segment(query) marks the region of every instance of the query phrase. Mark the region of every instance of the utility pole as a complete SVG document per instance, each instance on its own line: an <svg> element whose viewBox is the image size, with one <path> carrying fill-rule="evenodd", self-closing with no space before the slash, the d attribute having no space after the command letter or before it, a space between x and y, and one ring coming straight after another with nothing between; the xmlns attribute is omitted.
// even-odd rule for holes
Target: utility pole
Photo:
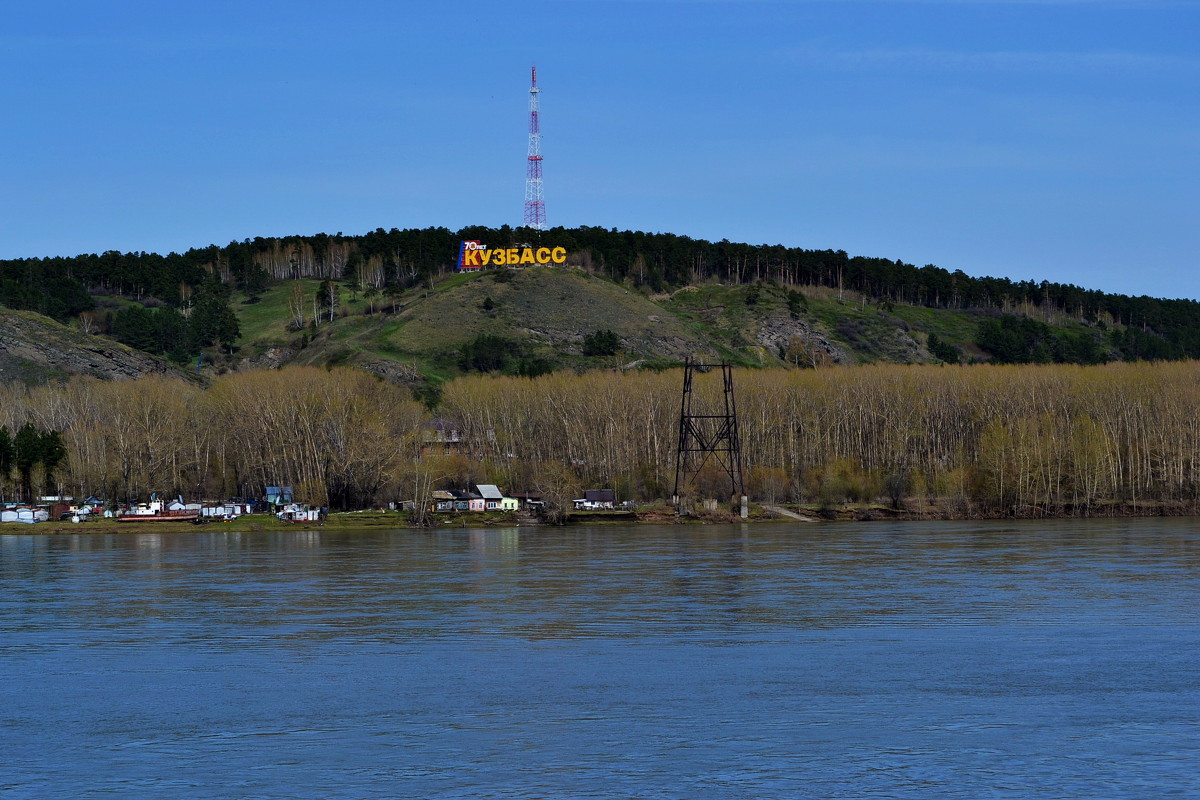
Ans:
<svg viewBox="0 0 1200 800"><path fill-rule="evenodd" d="M680 513L687 513L680 490L687 490L710 459L729 478L731 507L740 507L741 517L746 518L748 511L744 487L740 445L731 365L727 363L715 364L701 364L692 362L690 358L685 361L673 501ZM693 383L695 371L721 369L723 388L723 407L720 413L698 413L693 406Z"/></svg>

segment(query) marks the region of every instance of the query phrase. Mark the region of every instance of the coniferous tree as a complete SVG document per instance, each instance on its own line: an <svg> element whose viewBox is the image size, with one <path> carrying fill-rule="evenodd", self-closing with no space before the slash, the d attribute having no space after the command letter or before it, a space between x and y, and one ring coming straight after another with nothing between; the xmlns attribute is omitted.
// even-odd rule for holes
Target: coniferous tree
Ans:
<svg viewBox="0 0 1200 800"><path fill-rule="evenodd" d="M585 356L611 356L616 354L620 344L618 335L610 329L602 329L586 335L583 340L582 351Z"/></svg>
<svg viewBox="0 0 1200 800"><path fill-rule="evenodd" d="M27 422L18 431L14 441L14 462L18 475L22 496L26 502L33 502L32 478L34 468L42 459L42 437L32 424Z"/></svg>
<svg viewBox="0 0 1200 800"><path fill-rule="evenodd" d="M44 470L44 483L47 488L53 487L56 470L67 456L67 451L60 433L54 429L41 433L39 447L40 451L39 458Z"/></svg>
<svg viewBox="0 0 1200 800"><path fill-rule="evenodd" d="M207 279L197 292L189 327L191 341L193 352L218 344L229 347L235 343L240 333L237 317L230 305L231 290L224 284L214 278Z"/></svg>
<svg viewBox="0 0 1200 800"><path fill-rule="evenodd" d="M0 426L0 497L3 497L3 490L12 471L15 461L15 444L6 426Z"/></svg>

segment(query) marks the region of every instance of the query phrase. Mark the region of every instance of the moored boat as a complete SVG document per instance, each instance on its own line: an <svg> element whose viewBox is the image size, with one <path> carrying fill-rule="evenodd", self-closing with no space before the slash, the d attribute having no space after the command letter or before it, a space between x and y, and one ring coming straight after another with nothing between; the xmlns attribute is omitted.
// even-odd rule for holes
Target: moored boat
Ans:
<svg viewBox="0 0 1200 800"><path fill-rule="evenodd" d="M118 522L141 522L164 521L191 521L196 520L200 517L197 512L184 510L176 511L165 510L151 514L127 513L121 515L116 518Z"/></svg>
<svg viewBox="0 0 1200 800"><path fill-rule="evenodd" d="M199 510L184 508L171 509L165 507L163 502L152 496L151 502L139 504L121 513L117 518L118 522L193 521L199 519Z"/></svg>

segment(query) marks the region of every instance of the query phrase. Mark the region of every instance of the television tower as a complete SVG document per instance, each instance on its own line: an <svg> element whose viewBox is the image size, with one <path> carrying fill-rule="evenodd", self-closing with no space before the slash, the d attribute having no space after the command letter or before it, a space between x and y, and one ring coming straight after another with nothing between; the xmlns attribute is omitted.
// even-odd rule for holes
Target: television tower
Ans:
<svg viewBox="0 0 1200 800"><path fill-rule="evenodd" d="M529 141L528 150L524 216L524 226L540 231L547 229L543 196L542 159L540 148L540 133L538 97L539 93L536 80L536 65L531 70Z"/></svg>

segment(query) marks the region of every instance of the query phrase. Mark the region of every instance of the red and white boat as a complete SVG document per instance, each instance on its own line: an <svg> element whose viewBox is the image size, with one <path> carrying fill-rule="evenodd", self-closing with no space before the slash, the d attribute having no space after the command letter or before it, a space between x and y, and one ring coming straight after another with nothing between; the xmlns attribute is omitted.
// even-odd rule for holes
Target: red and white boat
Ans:
<svg viewBox="0 0 1200 800"><path fill-rule="evenodd" d="M174 509L167 508L163 502L152 496L151 502L139 504L121 513L117 518L118 522L191 521L199 518L198 510L182 508Z"/></svg>

